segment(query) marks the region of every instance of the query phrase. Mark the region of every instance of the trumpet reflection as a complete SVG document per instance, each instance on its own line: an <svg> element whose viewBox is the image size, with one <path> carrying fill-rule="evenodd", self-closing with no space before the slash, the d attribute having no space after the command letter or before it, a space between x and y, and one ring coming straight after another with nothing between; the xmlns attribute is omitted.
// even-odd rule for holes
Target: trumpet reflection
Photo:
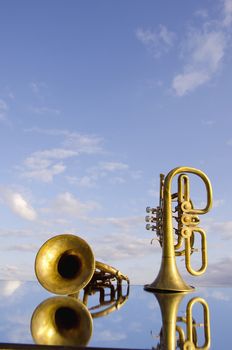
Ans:
<svg viewBox="0 0 232 350"><path fill-rule="evenodd" d="M93 327L93 319L104 316L121 308L125 303L129 296L129 283L126 288L120 283L116 284L112 284L111 280L106 280L102 283L90 283L83 291L83 296L81 301L80 295L78 298L73 296L58 296L47 299L37 306L31 318L31 333L35 343L45 345L86 346L91 338ZM88 308L89 299L94 295L98 300L97 304Z"/></svg>
<svg viewBox="0 0 232 350"><path fill-rule="evenodd" d="M154 294L158 301L160 307L162 318L162 327L159 334L159 342L156 347L153 347L153 350L174 350L178 349L183 350L208 350L210 347L210 321L209 308L207 303L203 298L195 297L188 301L186 308L186 315L182 317L178 316L177 315L180 304L187 293L154 293ZM203 312L203 323L197 323L193 316L193 307L198 304L202 306ZM203 327L203 344L199 345L198 329Z"/></svg>

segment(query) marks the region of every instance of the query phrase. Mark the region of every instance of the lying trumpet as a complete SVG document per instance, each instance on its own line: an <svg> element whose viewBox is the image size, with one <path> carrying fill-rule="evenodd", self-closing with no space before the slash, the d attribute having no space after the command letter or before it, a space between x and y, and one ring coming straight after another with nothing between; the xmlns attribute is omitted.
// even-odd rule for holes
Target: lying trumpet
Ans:
<svg viewBox="0 0 232 350"><path fill-rule="evenodd" d="M129 281L128 277L115 268L111 266L95 260L93 252L91 248L85 240L77 236L69 234L63 234L61 235L55 236L44 243L37 253L35 261L35 273L40 284L47 290L56 294L69 295L77 293L91 282L91 280L98 281L111 281L115 280L120 284L124 279L129 285Z"/></svg>
<svg viewBox="0 0 232 350"><path fill-rule="evenodd" d="M158 275L154 282L145 286L145 290L189 291L193 289L184 282L177 269L175 257L184 255L186 268L189 273L193 275L199 275L203 274L207 266L207 252L206 235L204 230L198 226L200 222L199 216L208 212L212 205L212 190L210 182L207 176L201 171L197 169L188 167L178 167L169 172L167 176L160 174L160 202L158 208L151 208L149 207L145 210L152 216L146 216L146 221L150 223L145 227L149 230L155 231L162 249L162 260L160 270ZM207 194L207 199L205 207L201 209L194 208L190 195L189 177L186 173L195 174L203 180ZM202 263L199 269L195 270L191 265L191 254L195 251L194 244L194 239L197 232L201 238L201 247ZM177 193L171 193L171 187L173 179L178 173L178 188ZM177 223L177 227L173 227L173 217ZM173 216L173 203L176 202L174 210L175 216ZM174 235L176 239L176 243L174 245ZM180 250L183 245L184 243L184 248Z"/></svg>

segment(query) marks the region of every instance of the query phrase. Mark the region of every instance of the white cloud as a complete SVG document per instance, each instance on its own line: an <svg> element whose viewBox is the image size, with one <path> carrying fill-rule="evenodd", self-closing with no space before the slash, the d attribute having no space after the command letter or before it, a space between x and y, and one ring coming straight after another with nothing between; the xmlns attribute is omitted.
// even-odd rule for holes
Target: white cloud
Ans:
<svg viewBox="0 0 232 350"><path fill-rule="evenodd" d="M132 227L130 233L126 228L125 232L124 229L118 230L118 234L112 234L105 236L99 237L97 241L93 245L95 254L100 260L109 262L115 260L119 260L130 259L136 257L136 259L144 257L155 252L161 252L159 245L153 245L149 244L148 238L143 238L132 235L133 231Z"/></svg>
<svg viewBox="0 0 232 350"><path fill-rule="evenodd" d="M207 274L206 274L199 278L201 279L200 283L201 285L218 286L225 286L232 285L232 277L231 270L232 258L228 257L209 265L207 269Z"/></svg>
<svg viewBox="0 0 232 350"><path fill-rule="evenodd" d="M15 280L26 281L35 280L35 277L33 269L33 264L21 264L17 263L16 265L3 264L5 265L3 266L0 265L0 274L2 279L7 280Z"/></svg>
<svg viewBox="0 0 232 350"><path fill-rule="evenodd" d="M34 128L25 129L25 132L34 132L43 134L56 137L58 136L63 137L62 146L67 149L75 150L76 151L80 154L95 154L102 153L103 151L102 147L103 139L95 135L92 135L82 134L63 129L44 129L36 127L32 127Z"/></svg>
<svg viewBox="0 0 232 350"><path fill-rule="evenodd" d="M0 121L3 120L7 119L6 118L6 116L8 109L8 107L5 101L1 99L0 100Z"/></svg>
<svg viewBox="0 0 232 350"><path fill-rule="evenodd" d="M130 167L127 164L119 162L102 162L101 164L100 162L99 168L106 171L112 172L122 170L126 170Z"/></svg>
<svg viewBox="0 0 232 350"><path fill-rule="evenodd" d="M115 185L125 183L125 179L124 176L127 175L134 179L138 179L142 176L140 171L129 171L129 165L125 163L121 162L107 161L109 162L101 162L97 165L86 170L87 174L81 177L68 176L67 179L70 183L77 186L82 187L92 188L97 186L97 182L101 179L107 179L110 183Z"/></svg>
<svg viewBox="0 0 232 350"><path fill-rule="evenodd" d="M175 34L167 29L167 27L163 25L159 25L159 29L156 31L151 31L150 29L146 29L146 30L141 28L137 29L136 34L137 39L143 43L153 54L156 58L160 57L163 53L167 52L173 45L175 40Z"/></svg>
<svg viewBox="0 0 232 350"><path fill-rule="evenodd" d="M199 17L204 19L208 17L208 11L207 10L202 8L203 9L200 9L195 12L195 16Z"/></svg>
<svg viewBox="0 0 232 350"><path fill-rule="evenodd" d="M96 187L96 183L97 177L93 175L91 176L86 175L82 177L66 176L68 177L66 177L69 183L73 185L75 185L81 187L91 188Z"/></svg>
<svg viewBox="0 0 232 350"><path fill-rule="evenodd" d="M33 178L45 182L51 182L54 176L62 173L66 170L66 166L60 161L72 157L77 156L79 152L75 151L61 148L56 148L47 150L35 152L24 161L25 168L22 175L28 178ZM56 161L59 160L59 162Z"/></svg>
<svg viewBox="0 0 232 350"><path fill-rule="evenodd" d="M3 248L8 251L12 251L29 252L37 252L38 248L38 246L33 244L16 244Z"/></svg>
<svg viewBox="0 0 232 350"><path fill-rule="evenodd" d="M225 27L229 27L232 23L232 0L225 0L223 6L224 4L223 8L223 12L224 16L223 23Z"/></svg>
<svg viewBox="0 0 232 350"><path fill-rule="evenodd" d="M196 71L192 71L194 72L185 73L177 75L173 80L172 86L178 96L182 96L189 92L190 91L195 90L195 88L203 84L209 80L209 75L204 72Z"/></svg>
<svg viewBox="0 0 232 350"><path fill-rule="evenodd" d="M55 176L62 173L66 170L66 166L62 163L57 163L53 165L49 164L47 167L39 169L30 170L24 171L24 176L31 179L35 179L44 182L52 182L54 177Z"/></svg>
<svg viewBox="0 0 232 350"><path fill-rule="evenodd" d="M232 221L226 221L224 222L213 222L209 224L209 228L211 232L212 231L217 232L220 236L221 237L226 240L231 239L232 239Z"/></svg>
<svg viewBox="0 0 232 350"><path fill-rule="evenodd" d="M226 34L221 30L208 30L207 25L201 31L191 30L188 35L185 47L184 57L186 57L186 63L183 70L183 73L178 74L173 78L172 86L177 96L182 96L202 85L209 81L218 70L220 66L226 50Z"/></svg>
<svg viewBox="0 0 232 350"><path fill-rule="evenodd" d="M11 190L1 190L1 191L3 195L3 199L4 201L12 211L13 212L22 218L31 221L35 220L37 218L37 214L35 210L33 208L23 196L23 195L17 192L15 192Z"/></svg>
<svg viewBox="0 0 232 350"><path fill-rule="evenodd" d="M213 202L213 207L216 208L217 208L223 205L224 204L224 200L222 199L214 199Z"/></svg>
<svg viewBox="0 0 232 350"><path fill-rule="evenodd" d="M64 146L69 149L73 149L77 151L82 154L96 154L101 153L103 152L102 148L102 144L103 140L99 137L94 135L89 135L81 134L73 132L66 132L65 135L65 139L63 143Z"/></svg>
<svg viewBox="0 0 232 350"><path fill-rule="evenodd" d="M8 297L14 294L22 284L23 283L18 280L13 280L15 281L6 281L3 285L3 287L1 284L1 295Z"/></svg>
<svg viewBox="0 0 232 350"><path fill-rule="evenodd" d="M71 193L69 192L65 192L60 194L59 194L54 201L53 206L53 210L60 213L69 215L79 217L85 216L89 211L92 211L100 208L99 204L93 201L89 201L83 202L81 201Z"/></svg>
<svg viewBox="0 0 232 350"><path fill-rule="evenodd" d="M118 332L112 331L105 329L106 330L101 330L97 332L95 337L96 341L106 342L113 341L119 341L127 338L127 335L121 331L117 333Z"/></svg>
<svg viewBox="0 0 232 350"><path fill-rule="evenodd" d="M61 142L61 147L52 148L34 152L24 160L24 167L22 171L22 175L28 178L35 179L45 182L52 182L54 177L55 176L62 173L66 171L66 166L64 163L64 161L70 158L78 156L82 154L97 154L102 152L102 139L98 137L90 135L82 135L74 132L70 132L66 130L48 129L33 128L25 130L27 132L37 132L49 135L56 136L60 136L64 139Z"/></svg>

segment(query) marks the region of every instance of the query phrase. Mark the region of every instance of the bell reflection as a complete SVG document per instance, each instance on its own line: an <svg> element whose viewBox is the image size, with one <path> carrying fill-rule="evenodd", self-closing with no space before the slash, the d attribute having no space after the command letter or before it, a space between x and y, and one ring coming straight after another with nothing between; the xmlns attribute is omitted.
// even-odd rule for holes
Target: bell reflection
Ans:
<svg viewBox="0 0 232 350"><path fill-rule="evenodd" d="M32 316L31 323L31 333L35 343L45 345L73 345L86 346L90 339L92 334L92 317L86 306L79 300L69 297L52 297L41 303L35 310Z"/></svg>
<svg viewBox="0 0 232 350"><path fill-rule="evenodd" d="M105 316L112 312L117 310L123 306L127 300L129 295L129 286L128 284L124 295L124 286L121 284L114 285L108 281L103 284L96 284L98 283L89 284L84 290L82 300L73 296L58 296L47 299L37 306L31 318L31 333L35 343L43 345L80 346L86 346L91 339L93 326L93 319L99 317ZM98 300L97 304L88 309L87 305L89 301L93 296Z"/></svg>
<svg viewBox="0 0 232 350"><path fill-rule="evenodd" d="M179 306L183 299L188 293L154 293L158 301L160 307L162 318L162 327L159 334L159 342L156 347L153 347L153 350L174 350L178 349L183 350L206 350L210 349L210 323L209 308L207 303L203 298L195 297L188 301L186 308L186 313L183 317L177 316L178 312ZM199 309L201 306L203 313L203 323L197 323L193 316L193 310L195 307ZM203 328L203 332L198 332L200 327Z"/></svg>

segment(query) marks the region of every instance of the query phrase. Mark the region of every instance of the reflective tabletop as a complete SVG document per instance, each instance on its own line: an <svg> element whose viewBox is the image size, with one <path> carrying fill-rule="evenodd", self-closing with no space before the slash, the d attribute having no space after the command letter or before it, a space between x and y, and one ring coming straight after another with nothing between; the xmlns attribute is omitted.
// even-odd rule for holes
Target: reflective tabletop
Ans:
<svg viewBox="0 0 232 350"><path fill-rule="evenodd" d="M171 346L182 349L184 343L190 340L196 344L198 349L230 349L230 344L232 304L232 288L211 287L207 288L197 288L193 293L169 293L165 294L159 293L154 294L143 290L143 286L131 286L123 285L120 290L110 288L95 290L85 294L82 290L78 296L58 297L46 291L36 282L0 281L0 292L1 296L0 303L0 337L1 349L5 348L2 343L29 344L51 344L58 345L61 338L65 336L69 339L72 346L84 345L91 347L141 349L165 349ZM62 304L64 301L82 305L81 310L85 312L84 317L76 318L69 312L72 304ZM50 327L49 317L57 323L57 330L62 334L60 338L53 334L57 332ZM48 308L50 310L59 302L59 313L52 314L46 313ZM62 328L62 316L70 321ZM84 331L84 343L78 344L79 339ZM186 345L186 349L192 349L192 347Z"/></svg>

